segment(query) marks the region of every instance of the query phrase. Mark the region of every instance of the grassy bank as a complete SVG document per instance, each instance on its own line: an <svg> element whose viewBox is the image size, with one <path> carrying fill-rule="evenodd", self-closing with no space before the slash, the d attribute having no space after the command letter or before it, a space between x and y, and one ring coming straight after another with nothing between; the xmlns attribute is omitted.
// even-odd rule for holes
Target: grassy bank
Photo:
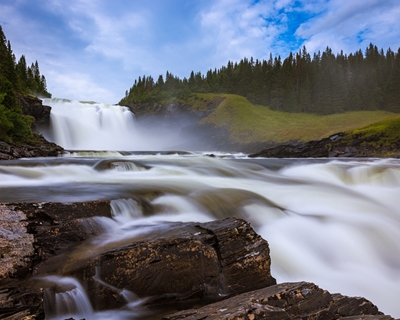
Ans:
<svg viewBox="0 0 400 320"><path fill-rule="evenodd" d="M198 94L192 97L187 102L193 102L196 110L201 110L206 102L223 97L225 98L214 111L201 121L201 123L210 123L220 127L225 127L229 130L231 139L236 142L244 143L265 142L307 141L319 139L341 131L347 131L363 127L381 120L388 119L400 119L400 114L396 114L383 111L360 111L328 115L324 116L311 114L299 113L290 113L277 111L273 111L264 106L254 105L245 98L241 96L228 94Z"/></svg>

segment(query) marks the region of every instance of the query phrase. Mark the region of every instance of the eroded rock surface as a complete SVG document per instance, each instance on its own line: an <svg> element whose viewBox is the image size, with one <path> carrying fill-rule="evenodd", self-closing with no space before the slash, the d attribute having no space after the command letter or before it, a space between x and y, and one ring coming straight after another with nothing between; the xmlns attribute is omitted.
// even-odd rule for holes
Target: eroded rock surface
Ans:
<svg viewBox="0 0 400 320"><path fill-rule="evenodd" d="M65 274L74 276L82 280L87 286L89 295L95 308L102 308L119 307L124 301L115 293L127 289L142 298L151 297L151 304L169 304L206 299L217 300L226 295L236 294L268 286L276 283L270 272L270 260L268 243L252 230L248 222L233 217L208 223L169 223L149 229L145 234L138 234L126 244L119 242L115 244L115 248L109 249L88 260L85 267L75 270L64 270Z"/></svg>
<svg viewBox="0 0 400 320"><path fill-rule="evenodd" d="M371 319L394 319L389 316L384 316L375 305L363 298L354 298L343 296L338 294L332 295L327 291L320 288L313 283L301 282L295 283L285 283L238 295L234 297L205 306L196 310L192 309L179 312L163 317L162 320L211 320L224 319L228 320L239 319L253 320L260 319L274 319L278 320L283 319L322 319L326 320L333 319L347 319L346 316L352 317L348 319L366 319L365 315L371 316Z"/></svg>

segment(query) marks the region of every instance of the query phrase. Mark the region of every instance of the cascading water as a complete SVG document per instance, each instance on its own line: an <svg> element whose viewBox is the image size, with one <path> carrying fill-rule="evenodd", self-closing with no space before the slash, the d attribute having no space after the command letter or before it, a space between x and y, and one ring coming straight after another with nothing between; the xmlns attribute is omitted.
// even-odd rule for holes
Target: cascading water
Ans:
<svg viewBox="0 0 400 320"><path fill-rule="evenodd" d="M400 317L398 298L400 292L400 161L395 159L332 160L328 159L249 159L243 154L221 154L214 152L214 158L200 153L174 153L158 152L132 152L114 153L76 152L61 158L34 159L0 162L0 202L43 202L47 201L74 202L102 199L110 199L114 219L103 218L97 221L104 224L104 234L95 239L79 256L91 255L105 247L124 245L134 240L156 235L158 228L168 228L167 221L189 221L204 222L229 216L241 217L249 221L258 233L270 243L272 262L272 274L278 282L293 281L311 281L333 293L337 292L351 296L363 296L375 303L382 311L395 317ZM52 136L54 141L69 149L78 150L136 150L157 149L135 127L133 115L122 107L52 100L43 102L52 106ZM127 292L122 288L111 288L127 299L126 310L93 313L89 303L77 304L76 300L85 301L83 288L71 278L46 278L52 284L46 292L48 318L63 317L67 312L89 320L91 313L95 319L134 319L141 301L135 299L134 292ZM75 309L65 311L58 301L67 301ZM94 278L101 283L101 269ZM135 319L143 319L139 312ZM149 197L143 201L144 194Z"/></svg>
<svg viewBox="0 0 400 320"><path fill-rule="evenodd" d="M66 317L71 317L84 318L88 320L93 319L93 310L85 291L79 282L75 278L52 276L48 276L41 279L40 280L45 289L44 290L44 307L47 320L59 320L66 319Z"/></svg>
<svg viewBox="0 0 400 320"><path fill-rule="evenodd" d="M56 99L44 99L43 104L51 106L51 128L45 137L67 149L76 150L132 150L133 146L140 145L139 138L135 129L135 119L133 113L126 107L97 103L84 103L76 101L72 101Z"/></svg>
<svg viewBox="0 0 400 320"><path fill-rule="evenodd" d="M397 299L400 294L400 197L400 161L395 159L377 160L350 160L334 161L330 160L246 159L243 155L235 156L208 157L198 153L166 155L154 154L128 154L112 157L78 157L12 161L0 165L0 201L7 202L32 201L36 202L47 201L73 202L100 199L116 199L111 202L114 214L114 221L104 222L105 234L97 240L87 253L81 251L80 255L91 254L102 247L123 245L135 239L147 237L157 233L157 228L166 228L165 221L194 221L203 222L232 215L244 218L270 243L272 262L272 273L278 282L293 281L311 281L330 291L352 296L363 296L375 303L382 311L396 317L400 316L400 310ZM146 204L137 202L137 195L145 194L153 195ZM125 319L113 311L113 319Z"/></svg>
<svg viewBox="0 0 400 320"><path fill-rule="evenodd" d="M170 145L176 145L178 138L177 133L169 133L162 136L155 136L149 132L145 133L137 128L134 114L127 107L100 103L85 102L81 102L62 99L44 99L42 104L51 106L50 123L50 129L45 129L41 132L47 140L54 142L59 145L68 150L87 150L126 151L137 150L141 151L154 150L164 150Z"/></svg>

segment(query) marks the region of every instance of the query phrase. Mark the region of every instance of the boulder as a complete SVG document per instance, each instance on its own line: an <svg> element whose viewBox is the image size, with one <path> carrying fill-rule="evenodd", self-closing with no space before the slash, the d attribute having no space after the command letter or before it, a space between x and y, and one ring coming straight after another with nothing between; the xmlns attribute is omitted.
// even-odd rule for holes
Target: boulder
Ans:
<svg viewBox="0 0 400 320"><path fill-rule="evenodd" d="M245 220L231 218L206 223L167 223L150 229L144 234L137 234L134 239L125 240L126 244L119 242L111 250L109 242L106 250L88 260L83 267L73 270L63 270L64 275L77 277L85 284L89 296L95 309L107 309L119 307L126 303L117 293L128 291L142 298L150 298L148 303L154 305L164 305L207 300L216 301L225 296L233 295L272 285L276 283L270 272L269 244L257 234ZM73 266L82 265L82 262L75 262Z"/></svg>

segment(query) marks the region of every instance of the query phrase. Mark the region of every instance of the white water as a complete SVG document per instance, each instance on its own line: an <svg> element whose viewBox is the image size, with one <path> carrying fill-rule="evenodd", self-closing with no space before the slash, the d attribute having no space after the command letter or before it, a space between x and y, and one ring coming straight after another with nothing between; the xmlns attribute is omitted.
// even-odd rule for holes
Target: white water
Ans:
<svg viewBox="0 0 400 320"><path fill-rule="evenodd" d="M62 320L68 317L85 318L88 320L93 319L93 310L84 289L78 281L72 278L66 277L48 276L40 279L44 287L44 307L47 320Z"/></svg>
<svg viewBox="0 0 400 320"><path fill-rule="evenodd" d="M239 159L213 158L194 153L185 155L132 155L99 158L83 157L35 160L22 160L0 164L0 201L16 201L22 197L36 202L63 199L70 201L104 198L119 199L111 202L115 218L104 224L108 232L98 240L98 246L123 243L153 231L159 227L165 228L163 221L207 221L232 215L247 219L253 226L270 244L272 260L272 273L279 283L287 281L310 281L333 293L338 292L351 296L363 296L375 303L382 311L396 317L400 316L398 301L400 294L400 186L400 161L395 159L359 161L331 161L259 159L247 159L240 154ZM143 193L143 189L147 192L162 191L148 202L154 210L150 213L136 202L134 195ZM127 226L148 224L148 228L136 229ZM113 317L119 319L116 312Z"/></svg>
<svg viewBox="0 0 400 320"><path fill-rule="evenodd" d="M258 233L269 242L272 256L272 274L279 283L289 281L311 281L332 293L339 292L345 295L366 297L378 306L380 310L395 317L400 317L400 225L400 161L393 159L381 160L377 159L342 161L322 160L248 159L243 155L216 154L214 158L198 153L169 155L158 153L141 154L110 152L74 152L62 158L25 160L0 162L0 202L82 201L111 198L114 220L99 219L107 231L93 243L99 247L115 245L152 233L156 228L166 228L165 221L208 221L229 216L241 217L249 221ZM52 101L51 105L55 141L71 150L148 150L157 145L136 131L132 114L121 108L103 105L84 105L74 102L62 102ZM131 317L137 308L137 300L129 302L126 310L93 313L95 319L123 319ZM152 194L147 209L136 201L138 194ZM63 299L79 299L77 293L83 294L79 292L63 294ZM91 310L90 303L86 309L77 312L82 319ZM52 279L60 285L73 279ZM129 228L133 225L148 225L141 228ZM123 288L115 288L123 293Z"/></svg>
<svg viewBox="0 0 400 320"><path fill-rule="evenodd" d="M172 146L177 144L179 131L174 133L170 133L157 136L157 127L150 131L145 133L137 129L137 127L134 114L126 107L100 103L86 103L82 102L58 99L44 99L42 104L52 106L50 121L51 129L42 132L47 140L54 142L68 150L116 150L120 151L131 150L163 150L170 145Z"/></svg>

